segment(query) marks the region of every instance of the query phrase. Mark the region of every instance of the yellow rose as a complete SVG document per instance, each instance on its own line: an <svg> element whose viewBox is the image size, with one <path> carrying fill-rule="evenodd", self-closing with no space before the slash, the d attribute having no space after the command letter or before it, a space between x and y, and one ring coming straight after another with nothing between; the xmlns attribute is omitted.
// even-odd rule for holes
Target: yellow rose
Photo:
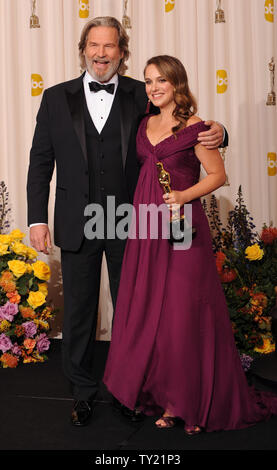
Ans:
<svg viewBox="0 0 277 470"><path fill-rule="evenodd" d="M8 253L9 252L8 250L9 246L10 245L6 244L0 242L0 256L2 256Z"/></svg>
<svg viewBox="0 0 277 470"><path fill-rule="evenodd" d="M38 254L36 250L30 247L27 247L27 255L30 260L37 258Z"/></svg>
<svg viewBox="0 0 277 470"><path fill-rule="evenodd" d="M9 245L11 241L10 236L6 234L0 234L0 243L1 243Z"/></svg>
<svg viewBox="0 0 277 470"><path fill-rule="evenodd" d="M37 261L32 265L35 276L39 279L47 281L49 280L51 273L49 266L45 263L41 261Z"/></svg>
<svg viewBox="0 0 277 470"><path fill-rule="evenodd" d="M30 306L34 309L42 305L46 302L45 296L42 292L38 291L34 292L35 291L30 291L29 294L27 301Z"/></svg>
<svg viewBox="0 0 277 470"><path fill-rule="evenodd" d="M25 273L27 270L27 266L25 262L17 260L12 260L7 262L10 270L14 275L14 276L18 278L25 274Z"/></svg>
<svg viewBox="0 0 277 470"><path fill-rule="evenodd" d="M25 234L18 229L13 230L9 235L11 240L12 241L16 241L20 240L21 241L25 236Z"/></svg>
<svg viewBox="0 0 277 470"><path fill-rule="evenodd" d="M264 251L260 248L258 244L257 243L253 245L246 248L245 250L246 258L247 258L251 261L256 260L261 260L264 254Z"/></svg>
<svg viewBox="0 0 277 470"><path fill-rule="evenodd" d="M27 263L26 262L27 269L26 267L26 272L29 274L33 273L32 265Z"/></svg>
<svg viewBox="0 0 277 470"><path fill-rule="evenodd" d="M42 292L45 296L45 298L48 294L48 288L46 283L40 283L39 285L38 283L38 288L40 292Z"/></svg>
<svg viewBox="0 0 277 470"><path fill-rule="evenodd" d="M22 243L18 241L14 241L13 243L12 241L11 247L12 251L18 255L23 256L27 256L28 251L28 247Z"/></svg>

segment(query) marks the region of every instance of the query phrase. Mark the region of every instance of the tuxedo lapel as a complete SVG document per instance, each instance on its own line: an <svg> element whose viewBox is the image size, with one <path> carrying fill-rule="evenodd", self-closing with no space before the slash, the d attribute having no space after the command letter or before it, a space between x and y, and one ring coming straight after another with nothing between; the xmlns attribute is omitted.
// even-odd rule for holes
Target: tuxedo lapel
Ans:
<svg viewBox="0 0 277 470"><path fill-rule="evenodd" d="M130 89L126 85L124 81L124 77L119 76L119 84L118 89L120 108L121 139L122 154L123 166L124 169L125 165L127 156L129 140L131 131L133 118L134 114L134 99Z"/></svg>
<svg viewBox="0 0 277 470"><path fill-rule="evenodd" d="M81 77L69 83L66 91L66 95L69 108L71 115L74 128L80 144L85 161L87 161L87 157L86 138L85 134L84 111L84 101L85 99L83 85L83 74Z"/></svg>
<svg viewBox="0 0 277 470"><path fill-rule="evenodd" d="M80 144L85 160L87 161L87 154L85 130L84 115L84 108L85 98L83 86L83 74L81 77L68 83L66 90L66 96L74 128ZM119 75L119 83L117 93L119 94L120 112L121 138L122 153L123 169L125 167L132 124L134 115L135 108L133 93L133 86L128 82L123 79L125 78Z"/></svg>

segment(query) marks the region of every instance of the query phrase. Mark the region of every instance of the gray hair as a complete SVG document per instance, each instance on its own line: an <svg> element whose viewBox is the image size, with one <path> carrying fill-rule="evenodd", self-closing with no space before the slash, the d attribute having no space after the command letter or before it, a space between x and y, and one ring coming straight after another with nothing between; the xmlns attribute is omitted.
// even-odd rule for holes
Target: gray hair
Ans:
<svg viewBox="0 0 277 470"><path fill-rule="evenodd" d="M87 40L88 35L91 28L100 26L111 27L115 28L117 30L119 38L119 43L118 43L120 51L123 52L123 58L121 59L119 67L117 72L121 75L125 75L124 74L128 68L126 63L130 55L130 52L128 48L129 41L129 37L126 32L122 25L116 18L108 16L98 17L91 20L85 25L82 31L80 39L78 46L79 50L79 55L81 68L84 70L86 69L86 64L83 52L86 46Z"/></svg>

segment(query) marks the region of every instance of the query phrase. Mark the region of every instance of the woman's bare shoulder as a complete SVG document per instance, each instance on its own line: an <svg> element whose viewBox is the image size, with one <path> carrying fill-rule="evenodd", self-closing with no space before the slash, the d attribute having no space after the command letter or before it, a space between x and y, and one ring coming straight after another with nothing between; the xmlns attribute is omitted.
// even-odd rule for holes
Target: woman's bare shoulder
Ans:
<svg viewBox="0 0 277 470"><path fill-rule="evenodd" d="M202 122L202 119L198 116L194 115L190 117L187 122L187 127L190 126L199 122Z"/></svg>

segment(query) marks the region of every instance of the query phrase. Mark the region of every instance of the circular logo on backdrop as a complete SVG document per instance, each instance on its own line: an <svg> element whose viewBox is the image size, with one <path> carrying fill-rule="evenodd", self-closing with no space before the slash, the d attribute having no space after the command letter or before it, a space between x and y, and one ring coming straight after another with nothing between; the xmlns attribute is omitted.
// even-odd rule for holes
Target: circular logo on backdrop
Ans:
<svg viewBox="0 0 277 470"><path fill-rule="evenodd" d="M88 18L89 14L89 0L79 0L79 17L82 18Z"/></svg>
<svg viewBox="0 0 277 470"><path fill-rule="evenodd" d="M275 176L277 173L277 164L276 153L274 152L269 152L267 155L268 171L268 175L271 176Z"/></svg>
<svg viewBox="0 0 277 470"><path fill-rule="evenodd" d="M165 0L165 11L168 12L172 11L174 8L175 4L175 0Z"/></svg>
<svg viewBox="0 0 277 470"><path fill-rule="evenodd" d="M218 70L217 71L217 93L225 93L227 89L228 85L228 81L227 74L226 70L220 69Z"/></svg>
<svg viewBox="0 0 277 470"><path fill-rule="evenodd" d="M265 19L270 22L274 22L274 0L265 0L265 6L264 4L265 11L264 16L265 14Z"/></svg>
<svg viewBox="0 0 277 470"><path fill-rule="evenodd" d="M33 96L37 96L41 94L43 90L43 80L40 74L32 74L31 77L31 95Z"/></svg>

